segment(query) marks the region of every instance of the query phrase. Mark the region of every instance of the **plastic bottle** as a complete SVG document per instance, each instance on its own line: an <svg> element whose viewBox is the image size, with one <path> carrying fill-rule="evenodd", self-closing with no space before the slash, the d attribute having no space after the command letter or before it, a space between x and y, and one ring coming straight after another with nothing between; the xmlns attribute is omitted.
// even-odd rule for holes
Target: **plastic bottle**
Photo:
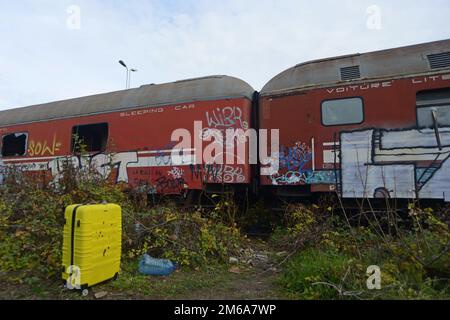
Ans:
<svg viewBox="0 0 450 320"><path fill-rule="evenodd" d="M141 259L139 263L139 271L141 274L159 276L168 276L176 270L176 264L169 260L165 259L157 259L153 258L146 254Z"/></svg>

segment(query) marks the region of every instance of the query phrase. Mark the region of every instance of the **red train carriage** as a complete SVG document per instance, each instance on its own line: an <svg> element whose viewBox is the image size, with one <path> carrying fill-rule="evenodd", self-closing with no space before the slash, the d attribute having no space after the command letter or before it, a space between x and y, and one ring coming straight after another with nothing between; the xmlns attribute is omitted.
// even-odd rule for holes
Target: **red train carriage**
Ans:
<svg viewBox="0 0 450 320"><path fill-rule="evenodd" d="M35 172L45 172L57 182L64 163L68 161L81 168L90 166L106 177L110 177L119 182L127 183L134 187L147 187L150 192L169 194L180 194L187 190L202 189L205 184L247 184L251 182L251 172L249 163L237 165L207 165L195 157L195 147L203 148L207 141L208 128L223 130L231 128L236 129L251 126L253 90L247 83L235 78L224 76L213 76L159 85L148 85L133 89L16 109L0 112L0 122L1 148L3 161L6 166L19 166L26 171ZM194 121L201 121L203 129L200 145L192 143L192 148L173 149L178 144L170 140L175 129L185 129L194 135ZM88 156L79 152L76 140L80 140L87 150Z"/></svg>
<svg viewBox="0 0 450 320"><path fill-rule="evenodd" d="M261 176L261 182L263 186L276 188L278 193L338 192L345 198L374 198L378 197L440 199L450 202L450 40L435 42L376 52L339 57L300 64L276 76L263 89L260 95L260 127L264 129L280 129L280 170L269 176Z"/></svg>

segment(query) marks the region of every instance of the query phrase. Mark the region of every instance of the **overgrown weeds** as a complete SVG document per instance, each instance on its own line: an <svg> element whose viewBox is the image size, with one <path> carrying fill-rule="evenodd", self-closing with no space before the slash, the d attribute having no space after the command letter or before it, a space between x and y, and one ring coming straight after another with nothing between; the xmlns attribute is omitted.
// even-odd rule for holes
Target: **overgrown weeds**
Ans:
<svg viewBox="0 0 450 320"><path fill-rule="evenodd" d="M280 279L281 285L295 297L306 299L448 299L450 295L449 283L450 257L449 251L450 237L448 225L432 208L421 209L416 203L410 203L408 217L401 217L396 211L389 208L385 209L384 220L371 209L363 213L363 219L356 219L365 224L353 223L348 213L343 210L338 214L333 207L307 206L302 205L290 206L286 212L284 233L280 230L273 239L276 245L289 250L291 259L284 259L285 271ZM377 266L381 271L381 289L373 290L367 283L371 275L367 273L369 266Z"/></svg>
<svg viewBox="0 0 450 320"><path fill-rule="evenodd" d="M47 177L41 176L32 176L23 174L20 168L10 168L7 173L5 182L0 189L0 270L18 272L17 278L20 280L28 276L45 275L49 277L58 277L61 269L62 232L64 223L64 208L70 204L87 203L100 203L104 201L123 204L126 210L130 208L125 195L119 186L112 185L92 174L92 181L85 175L79 175L73 168L65 171L64 178L58 181L59 188L49 187L44 181L48 181Z"/></svg>
<svg viewBox="0 0 450 320"><path fill-rule="evenodd" d="M55 179L43 175L35 176L24 174L22 168L9 168L4 183L0 188L0 271L14 274L12 279L22 283L28 279L50 278L56 280L60 279L62 241L65 207L71 204L84 204L108 202L121 205L123 212L123 259L136 261L143 253L149 253L158 258L168 258L185 267L196 268L206 264L227 263L229 255L237 255L241 246L245 243L236 224L224 224L216 212L210 213L202 210L184 211L170 204L151 208L142 199L146 196L135 190L127 190L125 186L116 184L106 178L94 168L79 170L68 161L63 166L62 170Z"/></svg>
<svg viewBox="0 0 450 320"><path fill-rule="evenodd" d="M174 206L167 205L154 208L144 213L130 213L125 219L125 233L128 237L125 242L129 257L133 258L148 253L156 257L167 258L177 262L182 266L193 267L199 267L206 264L212 264L227 263L230 256L239 256L240 249L245 243L236 224L229 225L223 224L218 216L201 210L189 211L184 211Z"/></svg>
<svg viewBox="0 0 450 320"><path fill-rule="evenodd" d="M246 216L239 215L236 207L229 195L216 200L217 206L211 210L196 209L184 210L170 202L150 207L145 189L128 190L125 186L116 184L94 168L81 170L74 167L67 160L57 178L42 175L30 176L18 168L8 168L4 183L0 188L0 272L12 275L10 279L32 285L44 278L59 280L61 268L62 233L64 221L63 214L65 207L71 204L100 203L104 201L121 205L123 210L123 261L127 267L133 266L143 253L148 253L154 257L172 259L184 268L196 269L217 264L226 264L230 257L241 258L248 240L240 233L240 223L248 227L260 223L272 229L276 224L267 209L261 203L253 207ZM287 206L282 223L276 228L271 240L274 247L289 253L279 264L285 269L278 283L294 298L310 299L449 299L450 258L449 208L437 209L423 208L417 203L410 203L406 214L401 215L388 201L383 209L373 207L367 199L355 216L346 211L340 198L322 200L313 205L298 204ZM381 273L381 290L370 290L367 283L371 274L367 274L368 266L378 266ZM105 168L110 173L114 168Z"/></svg>

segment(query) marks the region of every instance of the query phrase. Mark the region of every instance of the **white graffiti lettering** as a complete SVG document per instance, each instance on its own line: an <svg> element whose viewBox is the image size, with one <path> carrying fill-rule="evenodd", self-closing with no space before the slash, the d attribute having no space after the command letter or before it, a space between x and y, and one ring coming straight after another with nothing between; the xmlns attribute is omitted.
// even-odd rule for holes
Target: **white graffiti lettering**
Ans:
<svg viewBox="0 0 450 320"><path fill-rule="evenodd" d="M246 129L250 128L248 122L243 120L243 110L239 107L226 107L224 108L218 108L210 113L210 111L206 112L206 115L208 127L219 129L223 129L237 126L239 128Z"/></svg>
<svg viewBox="0 0 450 320"><path fill-rule="evenodd" d="M205 165L205 173L204 180L208 182L219 183L245 183L246 178L243 172L243 167L236 167L225 165L211 164L213 165Z"/></svg>

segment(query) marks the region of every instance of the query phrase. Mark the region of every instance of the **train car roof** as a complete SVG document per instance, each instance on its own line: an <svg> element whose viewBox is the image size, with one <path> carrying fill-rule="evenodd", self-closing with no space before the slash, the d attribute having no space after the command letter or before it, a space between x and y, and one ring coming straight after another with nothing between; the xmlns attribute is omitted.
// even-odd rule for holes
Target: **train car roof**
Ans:
<svg viewBox="0 0 450 320"><path fill-rule="evenodd" d="M297 65L283 72L276 76L265 85L261 92L261 96L266 96L282 94L310 87L321 86L334 85L351 81L358 81L410 75L442 70L450 67L450 39L445 40L409 46L361 54L355 54L325 59L311 61Z"/></svg>
<svg viewBox="0 0 450 320"><path fill-rule="evenodd" d="M242 80L232 77L219 75L200 78L190 79L170 83L155 85L145 85L138 88L60 101L2 111L0 111L0 126L5 126L60 119L99 114L134 109L142 107L156 107L210 100L245 98L252 99L255 90L248 84Z"/></svg>

